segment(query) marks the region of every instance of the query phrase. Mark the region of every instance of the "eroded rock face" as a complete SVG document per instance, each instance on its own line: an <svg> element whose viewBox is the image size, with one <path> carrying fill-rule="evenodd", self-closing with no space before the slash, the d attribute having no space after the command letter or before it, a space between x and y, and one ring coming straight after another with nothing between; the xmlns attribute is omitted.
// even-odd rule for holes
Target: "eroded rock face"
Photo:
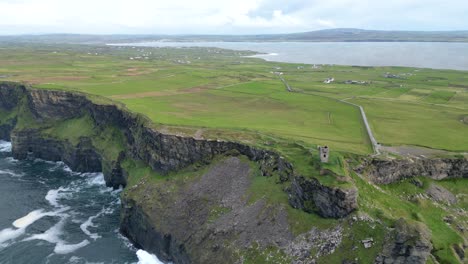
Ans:
<svg viewBox="0 0 468 264"><path fill-rule="evenodd" d="M177 171L193 164L211 164L215 158L222 155L231 157L214 167L194 184L186 186L175 196L168 195L165 189L152 188L147 190L142 186L128 186L142 191L142 196L124 196L122 200L121 225L122 231L137 245L175 263L217 263L230 262L233 252L225 246L235 237L237 246L243 247L257 243L264 247L267 242L285 250L293 238L288 228L286 208L272 207L263 198L249 205L245 195L250 183L248 163L243 162L236 156L244 156L258 165L262 175L268 177L275 175L284 184L292 183L290 194L291 205L307 211L313 203L314 210L326 217L345 217L357 207L357 190L326 187L313 178L305 178L295 174L292 165L277 153L235 142L199 139L163 134L149 127L143 117L118 108L114 105L97 105L82 95L60 91L37 90L5 85L0 85L0 94L4 96L0 103L0 108L12 111L20 105L30 111L38 127L0 129L11 135L13 156L18 159L25 159L28 155L52 161L62 161L78 172L103 171L107 185L115 187L127 185L127 173L122 167L123 159L139 160L161 174ZM91 118L97 131L102 131L107 127L115 128L123 135L122 142L126 149L110 161L94 146L92 138L80 137L78 144L52 137L41 131L41 125L49 125L69 119L82 117L86 115ZM212 207L220 208L222 215L213 223L212 212L207 209ZM213 256L220 258L213 262ZM4 99L10 96L11 100Z"/></svg>
<svg viewBox="0 0 468 264"><path fill-rule="evenodd" d="M14 117L13 119L7 120L5 123L1 124L0 125L0 140L4 140L9 141L11 140L11 133L15 127L16 125L16 120Z"/></svg>
<svg viewBox="0 0 468 264"><path fill-rule="evenodd" d="M431 184L431 185L426 191L426 192L434 201L450 204L456 204L457 200L456 196L446 189L440 186L435 184Z"/></svg>
<svg viewBox="0 0 468 264"><path fill-rule="evenodd" d="M106 168L104 172L107 184L114 187L126 185L126 173L120 168L120 163L125 156L142 161L158 172L165 173L178 170L198 162L209 164L214 157L225 154L234 153L245 156L259 164L263 176L278 175L280 180L284 182L298 178L294 182L301 183L294 185L291 193L292 204L299 208L304 209L304 201L312 201L316 203L317 210L323 217L344 217L357 207L357 189L344 190L325 187L315 180L303 181L303 177L296 177L292 165L275 152L256 148L241 143L213 140L206 140L163 134L148 127L142 117L120 109L114 105L101 105L95 104L82 95L61 91L54 91L27 89L23 88L19 90L24 93L28 101L27 105L38 122L51 122L73 118L78 118L86 114L91 116L98 129L108 126L117 127L125 137L126 151L120 154L118 160L106 160ZM12 132L13 153L16 158L25 158L31 151L37 157L54 161L61 160L69 164L72 169L79 171L97 170L104 167L102 157L94 151L90 140L85 140L77 146L72 146L69 142L48 138L36 130L26 129ZM15 89L2 86L0 90L6 96L19 97L18 93L14 93L8 90ZM2 108L14 108L7 99L5 105L0 104ZM20 99L13 100L19 103Z"/></svg>
<svg viewBox="0 0 468 264"><path fill-rule="evenodd" d="M235 263L237 256L236 250L246 248L255 244L261 247L274 245L279 248L287 248L294 238L289 229L286 211L279 206L270 205L262 199L250 204L247 194L253 177L249 163L244 161L237 157L229 157L223 160L215 162L208 171L201 176L190 179L178 186L178 190L173 191L173 183L152 184L142 183L135 187L131 187L122 205L122 232L134 241L145 248L153 248L164 260L179 263ZM156 203L150 202L154 198Z"/></svg>
<svg viewBox="0 0 468 264"><path fill-rule="evenodd" d="M321 185L316 178L308 179L301 176L295 177L289 190L289 200L291 205L296 208L311 212L313 211L317 212L324 217L339 218L343 217L349 214L357 208L357 198L358 192L356 187L348 188L335 188Z"/></svg>
<svg viewBox="0 0 468 264"><path fill-rule="evenodd" d="M386 241L383 251L375 260L375 264L425 264L430 255L432 248L430 231L420 223L408 223L403 219L399 219L396 223L395 228Z"/></svg>
<svg viewBox="0 0 468 264"><path fill-rule="evenodd" d="M388 184L408 178L419 176L425 176L437 180L449 178L468 178L468 160L462 158L458 159L454 158L436 159L417 159L413 160L409 159L395 160L391 160L371 159L361 168L360 172L365 173L371 181L377 184Z"/></svg>
<svg viewBox="0 0 468 264"><path fill-rule="evenodd" d="M58 140L49 138L45 138L36 129L26 129L28 130L14 131L11 136L12 146L12 152L15 159L26 159L30 153L36 158L38 158L50 161L62 161L68 165L72 170L80 172L98 172L102 171L101 158L92 145L90 139L86 138L81 138L79 144L75 146L66 141Z"/></svg>

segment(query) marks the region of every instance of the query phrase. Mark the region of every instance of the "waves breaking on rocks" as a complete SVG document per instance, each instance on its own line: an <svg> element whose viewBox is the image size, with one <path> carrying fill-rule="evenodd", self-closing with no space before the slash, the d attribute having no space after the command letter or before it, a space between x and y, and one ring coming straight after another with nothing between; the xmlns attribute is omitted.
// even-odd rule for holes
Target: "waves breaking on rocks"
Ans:
<svg viewBox="0 0 468 264"><path fill-rule="evenodd" d="M11 152L12 148L11 142L8 142L0 140L0 152Z"/></svg>
<svg viewBox="0 0 468 264"><path fill-rule="evenodd" d="M0 263L11 263L11 259L19 259L14 263L29 263L20 260L24 252L20 252L25 248L40 252L43 258L38 262L57 263L98 263L161 264L156 256L144 251L135 249L128 240L119 234L118 229L119 220L120 194L122 190L114 190L105 186L105 181L102 173L80 173L74 172L62 162L49 162L38 159L22 161L18 161L11 158L11 143L0 140L0 180L15 182L30 185L32 189L41 189L43 194L36 199L29 201L19 201L20 205L26 204L25 208L20 208L19 212L27 211L21 215L17 215L15 208L11 205L11 211L7 212L9 221L3 221L0 217ZM113 251L117 250L121 253L117 257Z"/></svg>

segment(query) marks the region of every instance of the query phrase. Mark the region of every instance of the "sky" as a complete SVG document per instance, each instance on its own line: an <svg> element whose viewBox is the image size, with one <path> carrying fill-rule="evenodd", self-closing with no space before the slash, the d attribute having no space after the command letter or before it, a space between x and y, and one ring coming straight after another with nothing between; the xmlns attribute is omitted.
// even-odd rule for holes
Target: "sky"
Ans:
<svg viewBox="0 0 468 264"><path fill-rule="evenodd" d="M21 34L70 33L95 34L264 34L301 32L333 28L354 28L388 30L468 30L468 0L393 0L389 1L375 0L209 0L0 0L0 35Z"/></svg>

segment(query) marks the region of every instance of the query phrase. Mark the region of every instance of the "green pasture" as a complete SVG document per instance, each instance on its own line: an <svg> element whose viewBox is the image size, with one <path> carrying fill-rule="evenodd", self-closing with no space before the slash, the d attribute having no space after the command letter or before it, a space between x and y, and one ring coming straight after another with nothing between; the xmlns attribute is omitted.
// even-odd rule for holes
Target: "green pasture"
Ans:
<svg viewBox="0 0 468 264"><path fill-rule="evenodd" d="M142 113L158 124L180 128L193 127L195 132L199 129L218 129L240 133L258 133L310 144L327 144L336 150L361 154L370 153L371 149L358 109L339 101L344 100L363 105L378 141L387 145L415 145L454 151L467 151L468 142L465 138L468 126L463 120L468 114L468 80L466 72L443 70L421 69L398 67L358 67L330 65L314 67L310 65L269 62L245 57L252 53L208 48L157 48L92 46L78 45L44 46L0 46L0 80L22 81L40 88L71 90L104 96L123 103L131 110ZM292 86L294 93L287 92L283 84L273 72L283 72L282 76ZM334 83L324 85L323 80L330 77L336 78ZM366 84L345 84L347 80L362 81Z"/></svg>

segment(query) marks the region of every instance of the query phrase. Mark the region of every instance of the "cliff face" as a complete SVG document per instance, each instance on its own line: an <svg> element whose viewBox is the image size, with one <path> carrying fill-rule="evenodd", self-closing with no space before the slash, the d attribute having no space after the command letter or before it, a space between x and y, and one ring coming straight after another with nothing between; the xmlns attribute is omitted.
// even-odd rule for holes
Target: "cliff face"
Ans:
<svg viewBox="0 0 468 264"><path fill-rule="evenodd" d="M257 165L262 175L266 177L277 176L279 181L292 186L289 193L290 203L295 207L309 212L312 204L314 210L323 216L337 218L344 217L357 208L357 189L344 190L321 185L316 179L295 174L293 166L276 152L257 148L240 143L212 140L202 140L186 137L163 134L149 127L147 121L142 117L121 109L114 105L102 105L94 103L82 95L67 92L27 89L21 86L6 83L0 85L0 109L14 113L13 117L0 123L0 137L6 139L11 138L14 158L23 159L29 155L53 161L63 161L74 170L82 172L103 171L108 185L113 187L126 186L131 175L123 168L122 163L129 160L141 162L156 172L163 174L173 173L194 164L210 164L217 156L244 156ZM145 197L123 196L122 203L121 229L134 243L169 260L179 263L184 263L202 261L210 256L200 256L193 252L202 252L207 245L204 241L217 241L210 234L218 232L223 235L218 240L228 244L230 238L237 236L247 236L236 245L243 246L262 240L263 236L271 237L279 234L276 246L285 248L292 240L290 233L284 226L285 216L284 209L276 208L274 213L264 215L266 229L260 229L257 224L258 218L249 217L269 209L266 204L247 205L244 198L237 197L235 202L225 204L225 193L213 196L200 195L210 192L210 185L197 185L199 189L182 191L175 200L166 201L167 197L156 192L146 193ZM110 127L116 129L121 136L118 143L123 146L118 153L108 154L106 149L97 143L95 136L83 133L76 141L68 140L67 136L61 138L48 134L49 129L53 128L59 123L80 118L85 115L92 120L92 130L99 134ZM214 229L205 208L207 202L216 207L221 202L222 208L238 213L230 215ZM229 229L232 224L229 220L235 219L244 214L244 222L239 226ZM163 206L166 202L180 204L177 210ZM215 252L223 252L223 244L213 245ZM232 249L229 253L212 255L231 256L236 250ZM281 218L284 225L270 224ZM161 213L169 218L162 220L156 220ZM187 237L183 234L192 232L194 237ZM246 193L246 185L239 193ZM241 173L232 176L239 177L246 174ZM194 194L186 197L185 192ZM193 200L198 194L200 200ZM28 120L23 120L26 112ZM237 163L237 168L245 166ZM246 235L245 230L252 230ZM157 225L154 221L162 221ZM20 120L22 125L16 125ZM80 134L80 130L73 133Z"/></svg>
<svg viewBox="0 0 468 264"><path fill-rule="evenodd" d="M357 189L352 188L348 189L343 189L325 186L321 185L316 179L308 180L301 176L294 178L289 190L290 198L290 203L294 208L298 208L309 212L318 211L323 215L330 217L339 218L347 214L357 208L357 198L358 194ZM312 208L307 204L312 204Z"/></svg>
<svg viewBox="0 0 468 264"><path fill-rule="evenodd" d="M371 181L377 184L389 184L407 178L419 176L425 176L436 180L440 180L448 178L468 178L468 159L442 158L437 159L420 159L412 160L408 159L398 160L388 160L372 159L368 161L360 168L360 172L366 173Z"/></svg>
<svg viewBox="0 0 468 264"><path fill-rule="evenodd" d="M395 225L395 229L388 236L383 250L376 259L375 264L398 263L424 264L428 259L433 247L430 241L431 236L429 231L426 227L419 224L409 223L403 219L399 219Z"/></svg>
<svg viewBox="0 0 468 264"><path fill-rule="evenodd" d="M25 159L28 157L28 153L32 153L35 157L50 161L62 161L68 165L72 170L80 172L97 172L102 171L101 158L99 154L95 150L89 138L81 138L79 144L75 146L66 141L62 141L50 138L44 138L36 129L28 129L26 130L14 131L11 136L13 157L16 159Z"/></svg>

